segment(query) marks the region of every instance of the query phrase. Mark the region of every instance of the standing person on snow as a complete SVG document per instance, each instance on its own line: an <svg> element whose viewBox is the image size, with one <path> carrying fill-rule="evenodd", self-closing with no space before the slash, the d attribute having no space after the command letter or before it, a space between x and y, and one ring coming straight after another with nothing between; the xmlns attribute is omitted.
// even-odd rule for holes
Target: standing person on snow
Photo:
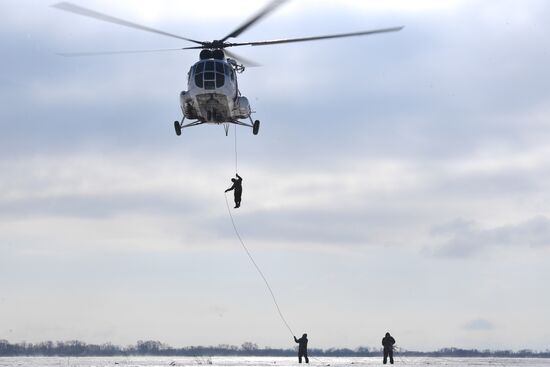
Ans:
<svg viewBox="0 0 550 367"><path fill-rule="evenodd" d="M387 358L389 355L390 359L390 364L394 364L393 355L393 347L395 343L395 339L391 336L389 332L387 332L382 340L382 344L384 348L383 355L383 364L387 364Z"/></svg>
<svg viewBox="0 0 550 367"><path fill-rule="evenodd" d="M305 363L309 363L309 360L307 354L307 345L308 341L306 332L304 333L302 337L298 340L294 335L294 338L295 342L299 344L298 353L298 357L299 363L302 363L302 357L305 357Z"/></svg>
<svg viewBox="0 0 550 367"><path fill-rule="evenodd" d="M229 188L225 190L226 194L229 191L234 190L234 194L235 208L239 208L240 207L242 191L242 178L236 172L236 178L232 178L231 180L234 184Z"/></svg>

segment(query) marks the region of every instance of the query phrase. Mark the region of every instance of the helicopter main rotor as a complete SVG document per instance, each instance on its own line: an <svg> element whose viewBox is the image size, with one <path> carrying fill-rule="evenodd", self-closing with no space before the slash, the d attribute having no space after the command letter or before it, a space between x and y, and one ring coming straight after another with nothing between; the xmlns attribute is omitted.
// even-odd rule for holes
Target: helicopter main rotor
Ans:
<svg viewBox="0 0 550 367"><path fill-rule="evenodd" d="M261 19L272 12L277 8L288 0L272 0L262 9L226 36L218 40L208 41L201 41L167 32L115 17L86 8L67 2L62 2L52 5L52 7L72 13L123 26L183 40L197 44L197 46L169 49L143 50L117 51L65 53L59 54L65 56L82 56L154 52L199 49L213 51L220 50L230 57L250 66L258 66L254 62L245 59L225 49L227 48L241 46L261 46L279 44L311 41L358 36L400 31L403 26L356 32L307 37L278 39L274 40L245 42L227 42L228 39L237 37Z"/></svg>

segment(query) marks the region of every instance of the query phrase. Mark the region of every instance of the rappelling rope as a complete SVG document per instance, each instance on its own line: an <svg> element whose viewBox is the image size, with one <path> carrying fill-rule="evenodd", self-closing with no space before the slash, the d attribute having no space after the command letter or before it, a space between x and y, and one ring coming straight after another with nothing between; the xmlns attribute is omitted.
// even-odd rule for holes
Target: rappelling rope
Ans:
<svg viewBox="0 0 550 367"><path fill-rule="evenodd" d="M238 172L238 162L237 145L237 126L235 123L234 128L234 134L235 158L235 172Z"/></svg>
<svg viewBox="0 0 550 367"><path fill-rule="evenodd" d="M399 360L404 364L409 364L411 363L407 363L401 355L401 348L397 346L394 345L393 347L394 353Z"/></svg>
<svg viewBox="0 0 550 367"><path fill-rule="evenodd" d="M235 232L242 246L249 258L252 263L262 278L272 298L273 302L282 321L293 337L295 335L292 330L285 318L279 306L273 291L272 290L269 283L260 268L255 261L250 252L246 246L240 235L231 212L231 209L229 205L227 197L227 193L225 193L225 198L226 204L231 221Z"/></svg>

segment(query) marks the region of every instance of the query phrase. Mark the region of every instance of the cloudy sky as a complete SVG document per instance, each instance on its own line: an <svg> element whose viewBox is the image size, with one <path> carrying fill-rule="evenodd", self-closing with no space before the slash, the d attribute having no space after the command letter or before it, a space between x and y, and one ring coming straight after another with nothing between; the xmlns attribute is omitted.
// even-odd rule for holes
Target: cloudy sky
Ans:
<svg viewBox="0 0 550 367"><path fill-rule="evenodd" d="M543 0L447 0L329 1L293 0L239 37L243 41L346 32L405 25L402 32L367 37L238 49L239 53L264 65L240 74L240 86L262 123L258 137L246 128L237 128L238 170L244 179L243 204L234 214L240 233L269 280L287 320L297 335L308 331L311 347L378 346L386 330L393 333L400 348L425 350L447 347L508 349L546 349L550 346L548 282L550 278L550 71L550 4ZM57 56L57 52L101 51L186 47L188 43L51 9L49 1L0 1L0 279L0 339L16 341L71 340L129 344L141 339L157 339L175 346L256 343L262 346L287 347L294 346L262 282L240 246L230 222L223 193L235 171L235 130L226 137L221 126L200 126L175 136L172 122L180 117L179 92L185 88L187 70L197 59L196 51L150 54L72 58ZM79 0L76 4L191 38L209 40L223 37L265 4L255 1L139 1Z"/></svg>

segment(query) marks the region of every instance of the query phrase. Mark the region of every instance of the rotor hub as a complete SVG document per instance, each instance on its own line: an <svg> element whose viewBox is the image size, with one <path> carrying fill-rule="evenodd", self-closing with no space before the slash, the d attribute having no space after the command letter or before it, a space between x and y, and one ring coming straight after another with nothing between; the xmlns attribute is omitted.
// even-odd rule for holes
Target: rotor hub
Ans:
<svg viewBox="0 0 550 367"><path fill-rule="evenodd" d="M214 49L221 49L225 48L225 45L223 41L218 40L214 40L209 44L209 48Z"/></svg>

